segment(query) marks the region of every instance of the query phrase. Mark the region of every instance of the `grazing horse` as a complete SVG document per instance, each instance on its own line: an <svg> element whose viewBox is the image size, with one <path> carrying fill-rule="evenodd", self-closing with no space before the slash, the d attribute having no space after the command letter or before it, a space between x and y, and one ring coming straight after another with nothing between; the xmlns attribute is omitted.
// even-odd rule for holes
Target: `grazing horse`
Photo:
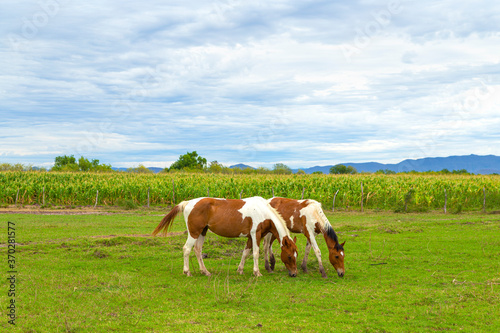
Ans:
<svg viewBox="0 0 500 333"><path fill-rule="evenodd" d="M184 262L184 274L192 276L189 270L189 256L193 246L202 273L210 277L210 274L203 263L202 254L202 247L208 229L220 236L233 238L238 237L248 237L247 244L237 271L242 275L245 259L253 249L254 265L253 270L254 276L262 276L258 268L259 246L261 237L268 233L279 239L281 248L281 258L289 272L290 277L295 277L297 273L296 259L297 255L297 247L291 238L285 222L278 212L264 199L260 197L253 197L241 200L231 199L199 198L182 202L173 208L162 220L153 232L153 237L161 231L165 234L178 213L183 212L188 231L188 238L183 248Z"/></svg>
<svg viewBox="0 0 500 333"><path fill-rule="evenodd" d="M343 277L345 272L344 267L344 243L340 244L337 236L335 232L324 213L319 202L312 200L298 200L274 197L267 201L282 215L286 222L288 229L294 233L303 233L307 239L307 243L303 260L301 267L307 273L307 260L309 252L312 246L318 260L320 272L325 279L327 276L322 263L320 251L314 236L322 232L329 251L329 258L330 262L336 270L339 277ZM273 271L275 262L274 256L272 253L272 243L274 240L273 235L267 235L264 240L265 266L269 273ZM268 257L268 253L270 253L271 266L269 266Z"/></svg>

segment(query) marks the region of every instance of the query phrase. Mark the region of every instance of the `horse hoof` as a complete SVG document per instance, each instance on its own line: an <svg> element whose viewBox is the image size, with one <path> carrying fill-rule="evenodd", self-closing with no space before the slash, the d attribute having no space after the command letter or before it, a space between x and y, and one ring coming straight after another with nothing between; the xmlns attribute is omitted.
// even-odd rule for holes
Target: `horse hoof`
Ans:
<svg viewBox="0 0 500 333"><path fill-rule="evenodd" d="M257 277L262 277L263 275L258 271L253 273L255 274L254 275Z"/></svg>
<svg viewBox="0 0 500 333"><path fill-rule="evenodd" d="M185 275L189 277L193 276L191 275L193 274L189 271L183 273L185 274Z"/></svg>

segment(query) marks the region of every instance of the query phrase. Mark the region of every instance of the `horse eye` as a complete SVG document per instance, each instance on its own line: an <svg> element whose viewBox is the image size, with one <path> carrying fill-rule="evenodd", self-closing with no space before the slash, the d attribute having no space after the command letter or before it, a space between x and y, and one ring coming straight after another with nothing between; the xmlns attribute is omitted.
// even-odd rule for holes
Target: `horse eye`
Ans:
<svg viewBox="0 0 500 333"><path fill-rule="evenodd" d="M335 256L336 259L339 259L339 256Z"/></svg>

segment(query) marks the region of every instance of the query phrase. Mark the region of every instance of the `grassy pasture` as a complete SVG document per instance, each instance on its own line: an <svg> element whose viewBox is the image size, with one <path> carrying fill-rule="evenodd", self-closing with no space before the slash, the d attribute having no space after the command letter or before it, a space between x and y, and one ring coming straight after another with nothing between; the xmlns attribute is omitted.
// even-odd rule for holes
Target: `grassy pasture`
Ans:
<svg viewBox="0 0 500 333"><path fill-rule="evenodd" d="M336 330L347 332L409 332L434 331L499 332L500 325L500 215L464 214L326 213L342 240L346 240L346 276L340 280L327 260L326 247L322 238L318 237L328 278L321 279L313 252L309 257L309 273L300 273L296 279L288 277L283 264L278 261L275 274L265 272L262 255L259 265L264 276L259 278L252 277L252 257L247 261L244 276L235 273L246 239L224 239L212 234L208 234L203 251L209 256L204 262L213 277L201 276L193 251L191 258L192 278L182 275L182 247L186 239L184 221L178 216L172 231L180 234L163 238L148 236L164 215L158 212L136 211L128 214L75 215L0 214L5 231L8 220L16 224L17 260L17 317L15 330L7 323L6 312L8 281L2 277L0 285L1 322L0 331L33 332L186 332L294 331L315 332ZM305 237L298 235L299 259L303 256ZM4 254L6 234L2 237L1 248Z"/></svg>

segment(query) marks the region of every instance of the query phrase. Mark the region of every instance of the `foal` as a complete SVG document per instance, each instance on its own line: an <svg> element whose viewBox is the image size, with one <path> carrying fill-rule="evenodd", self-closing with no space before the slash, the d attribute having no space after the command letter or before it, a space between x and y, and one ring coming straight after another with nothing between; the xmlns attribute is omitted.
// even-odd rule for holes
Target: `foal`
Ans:
<svg viewBox="0 0 500 333"><path fill-rule="evenodd" d="M189 267L189 256L193 246L202 273L208 276L211 275L205 267L202 257L202 247L207 231L210 230L216 234L225 237L249 237L238 270L239 274L243 274L243 268L246 257L253 251L254 263L253 272L255 276L262 276L258 268L259 247L261 236L270 233L280 241L281 251L281 258L289 272L290 277L295 277L297 273L296 259L297 255L297 247L290 237L286 224L278 212L264 199L260 197L253 197L241 200L231 199L199 198L182 202L173 208L162 220L153 232L153 237L161 231L165 234L179 212L183 212L188 232L188 238L183 248L184 262L184 274L192 276Z"/></svg>
<svg viewBox="0 0 500 333"><path fill-rule="evenodd" d="M344 243L340 244L337 236L333 228L324 213L319 202L310 199L306 200L298 200L274 197L267 201L282 215L286 222L288 229L294 233L302 233L307 237L307 242L303 261L301 266L304 272L307 272L307 259L312 245L319 264L319 270L323 278L327 277L325 270L322 264L321 253L315 238L315 235L322 233L329 251L329 261L336 270L339 277L343 277L345 272L344 265ZM274 268L275 260L272 251L272 243L274 239L272 235L267 235L264 240L265 267L270 273ZM268 253L270 253L271 267L268 262Z"/></svg>

